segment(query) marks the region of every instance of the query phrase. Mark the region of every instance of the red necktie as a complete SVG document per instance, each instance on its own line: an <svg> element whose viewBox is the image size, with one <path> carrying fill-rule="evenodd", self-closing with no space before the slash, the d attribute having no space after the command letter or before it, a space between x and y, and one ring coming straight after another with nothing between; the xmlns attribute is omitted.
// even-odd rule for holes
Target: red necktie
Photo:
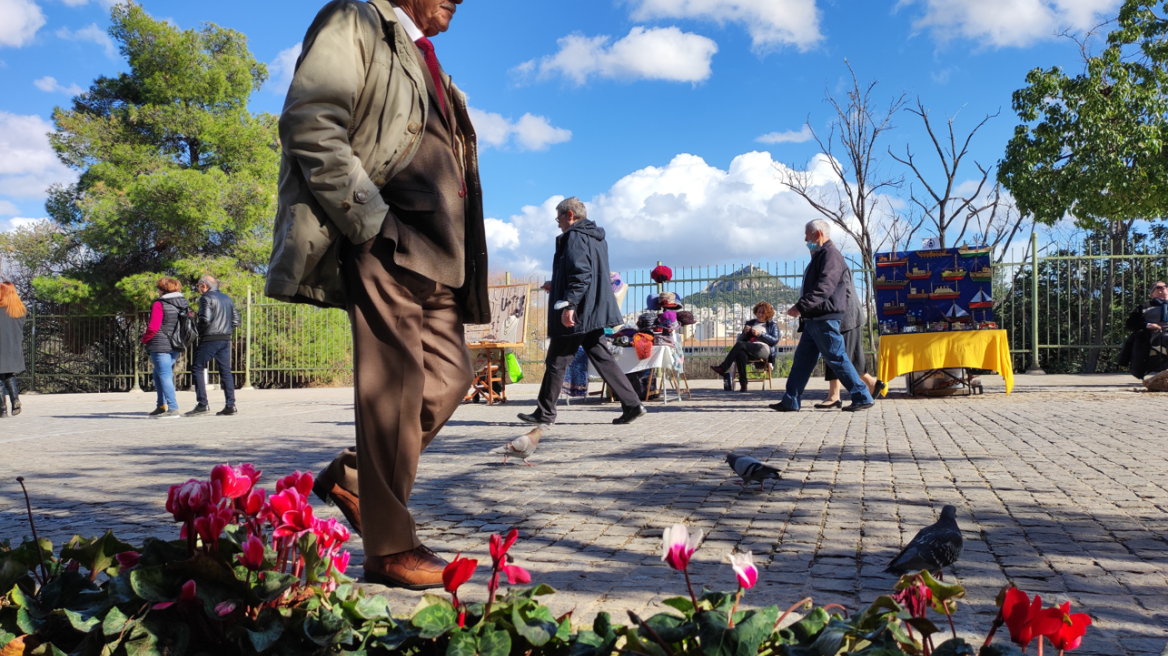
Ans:
<svg viewBox="0 0 1168 656"><path fill-rule="evenodd" d="M443 114L447 113L444 92L441 81L440 68L432 42L424 36L416 41L416 45L422 50L424 56L424 60L431 74L437 93Z"/></svg>

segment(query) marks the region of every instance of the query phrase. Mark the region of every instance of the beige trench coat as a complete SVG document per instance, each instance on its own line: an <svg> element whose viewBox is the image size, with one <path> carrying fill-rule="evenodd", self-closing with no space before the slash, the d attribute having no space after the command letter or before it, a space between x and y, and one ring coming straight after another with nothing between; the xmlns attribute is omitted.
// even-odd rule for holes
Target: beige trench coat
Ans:
<svg viewBox="0 0 1168 656"><path fill-rule="evenodd" d="M344 308L346 296L338 258L342 236L359 245L380 233L389 208L380 195L380 188L408 165L419 148L430 100L412 44L387 0L334 0L322 9L307 32L279 123L282 155L273 248L264 293L278 300ZM467 186L466 229L466 283L458 293L466 324L488 323L487 253L475 133L469 117L465 95L443 74L454 114L465 140L464 159Z"/></svg>

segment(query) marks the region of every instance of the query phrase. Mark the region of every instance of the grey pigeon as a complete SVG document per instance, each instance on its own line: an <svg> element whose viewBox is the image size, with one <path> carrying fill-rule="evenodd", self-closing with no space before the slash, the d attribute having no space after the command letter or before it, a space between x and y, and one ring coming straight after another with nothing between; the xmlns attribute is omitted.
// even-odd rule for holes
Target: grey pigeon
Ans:
<svg viewBox="0 0 1168 656"><path fill-rule="evenodd" d="M761 490L763 490L763 481L769 478L780 479L779 471L773 467L764 464L758 460L748 456L741 456L730 453L726 455L725 460L742 480L740 484L745 485L751 482L758 482Z"/></svg>
<svg viewBox="0 0 1168 656"><path fill-rule="evenodd" d="M533 466L527 461L536 451L541 438L543 429L537 426L536 428L504 445L490 451L491 454L502 454L504 457L503 463L505 464L509 457L513 456L522 459L527 466Z"/></svg>
<svg viewBox="0 0 1168 656"><path fill-rule="evenodd" d="M945 505L942 510L940 518L937 522L920 530L904 549L893 559L885 571L894 574L902 574L913 571L928 570L943 580L942 570L956 562L961 556L963 549L963 538L956 521L956 508L952 505Z"/></svg>

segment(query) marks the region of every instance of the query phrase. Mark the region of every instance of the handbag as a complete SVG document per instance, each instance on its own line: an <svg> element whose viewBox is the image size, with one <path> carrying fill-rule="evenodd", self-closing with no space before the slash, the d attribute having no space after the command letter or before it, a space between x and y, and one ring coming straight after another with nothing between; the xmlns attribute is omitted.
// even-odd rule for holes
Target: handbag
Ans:
<svg viewBox="0 0 1168 656"><path fill-rule="evenodd" d="M508 376L510 383L518 383L522 381L524 377L523 372L516 355L512 352L508 352L505 358L505 362Z"/></svg>

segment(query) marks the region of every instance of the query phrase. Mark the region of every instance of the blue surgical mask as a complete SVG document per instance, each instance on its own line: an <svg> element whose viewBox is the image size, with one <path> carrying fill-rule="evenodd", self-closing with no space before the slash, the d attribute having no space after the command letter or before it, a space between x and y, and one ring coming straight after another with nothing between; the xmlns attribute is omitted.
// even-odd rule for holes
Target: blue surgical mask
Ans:
<svg viewBox="0 0 1168 656"><path fill-rule="evenodd" d="M806 245L809 251L813 253L817 250L819 246L817 242L813 241L807 241Z"/></svg>

